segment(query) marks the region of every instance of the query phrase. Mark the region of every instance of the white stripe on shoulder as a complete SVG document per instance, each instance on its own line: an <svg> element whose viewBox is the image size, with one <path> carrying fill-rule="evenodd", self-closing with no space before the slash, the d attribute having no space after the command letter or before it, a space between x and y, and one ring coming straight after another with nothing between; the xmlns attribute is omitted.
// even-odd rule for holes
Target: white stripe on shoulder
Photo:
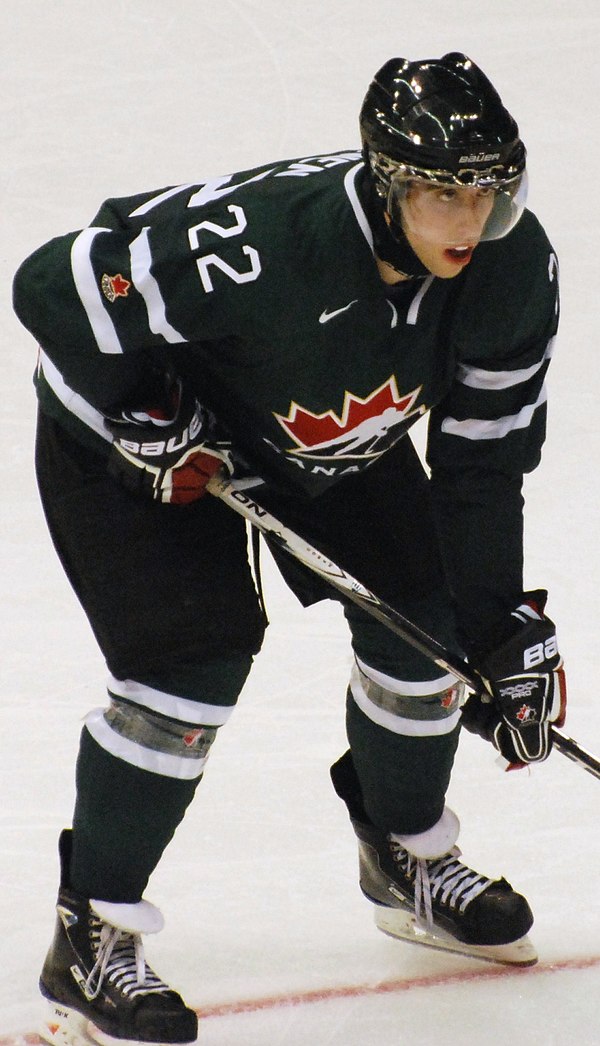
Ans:
<svg viewBox="0 0 600 1046"><path fill-rule="evenodd" d="M185 191L196 187L195 183L186 183L166 190L148 200L130 213L129 217L139 217L143 216L155 207L176 195Z"/></svg>
<svg viewBox="0 0 600 1046"><path fill-rule="evenodd" d="M374 253L374 244L373 235L368 221L357 192L355 184L356 179L360 170L362 170L364 165L362 161L349 169L344 178L344 186L351 205L358 223L367 241L372 252Z"/></svg>
<svg viewBox="0 0 600 1046"><path fill-rule="evenodd" d="M136 239L130 244L131 274L133 283L145 302L150 330L155 334L162 336L167 342L172 344L185 342L188 340L170 324L166 316L166 306L158 284L151 270L152 259L149 241L149 227L144 227Z"/></svg>
<svg viewBox="0 0 600 1046"><path fill-rule="evenodd" d="M100 351L107 354L121 354L123 350L114 325L106 310L90 258L90 251L95 238L100 234L112 231L109 229L89 226L76 237L71 250L71 266L75 285Z"/></svg>
<svg viewBox="0 0 600 1046"><path fill-rule="evenodd" d="M554 336L548 344L547 348L541 360L529 368L503 371L495 371L459 364L457 371L457 380L466 386L487 391L499 391L526 382L538 372L547 360L552 357L556 339Z"/></svg>
<svg viewBox="0 0 600 1046"><path fill-rule="evenodd" d="M513 431L528 427L536 410L546 402L547 396L547 391L544 385L536 402L525 406L517 413L494 420L468 419L461 421L451 417L445 418L441 425L441 432L475 441L503 438Z"/></svg>

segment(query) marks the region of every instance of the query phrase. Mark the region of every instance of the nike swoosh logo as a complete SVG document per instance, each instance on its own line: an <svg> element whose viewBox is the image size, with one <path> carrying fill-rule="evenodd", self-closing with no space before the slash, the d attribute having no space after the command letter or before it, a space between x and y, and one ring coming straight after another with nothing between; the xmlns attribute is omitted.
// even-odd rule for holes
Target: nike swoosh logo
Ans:
<svg viewBox="0 0 600 1046"><path fill-rule="evenodd" d="M326 309L322 312L319 318L319 324L325 324L335 317L347 311L354 304L358 302L357 298L345 306L336 310L330 311Z"/></svg>

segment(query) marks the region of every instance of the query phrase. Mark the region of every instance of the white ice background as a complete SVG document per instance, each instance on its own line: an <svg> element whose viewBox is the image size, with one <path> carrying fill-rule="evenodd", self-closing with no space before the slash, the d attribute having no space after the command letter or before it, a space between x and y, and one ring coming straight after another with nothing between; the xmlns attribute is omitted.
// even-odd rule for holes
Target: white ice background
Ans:
<svg viewBox="0 0 600 1046"><path fill-rule="evenodd" d="M527 585L547 587L571 686L567 732L600 756L598 626L600 575L598 536L600 431L598 427L600 234L599 10L595 0L426 0L411 4L388 0L111 0L0 0L0 138L1 530L0 1045L33 1042L38 1019L37 975L53 928L57 875L56 836L72 815L74 762L82 716L104 701L105 669L86 622L62 574L45 531L32 472L35 401L31 383L36 347L10 311L11 277L21 260L49 237L87 225L102 199L247 168L258 163L358 146L357 112L372 73L392 54L418 58L464 49L486 70L518 119L529 151L530 201L559 253L562 277L562 327L550 379L549 434L541 467L527 482ZM147 945L153 965L207 1015L200 1026L202 1046L500 1046L559 1046L600 1044L600 846L598 838L599 782L559 754L529 773L502 775L490 748L468 735L461 744L449 798L462 821L461 844L466 862L491 875L504 874L528 896L537 918L532 934L540 956L540 966L520 974L393 941L377 932L357 886L355 841L343 807L330 788L328 767L344 748L344 693L351 659L342 618L332 604L301 611L266 560L264 570L271 627L234 719L220 735L196 801L152 880L148 895L166 914L166 930Z"/></svg>

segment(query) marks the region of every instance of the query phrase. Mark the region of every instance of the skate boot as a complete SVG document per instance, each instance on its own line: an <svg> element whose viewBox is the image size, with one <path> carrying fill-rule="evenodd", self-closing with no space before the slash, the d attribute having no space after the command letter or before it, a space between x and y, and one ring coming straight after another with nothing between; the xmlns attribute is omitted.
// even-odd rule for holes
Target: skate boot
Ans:
<svg viewBox="0 0 600 1046"><path fill-rule="evenodd" d="M47 1002L47 1013L41 1029L42 1039L53 1046L166 1046L194 1043L197 1037L197 1017L194 1011L186 1007L181 997L159 978L144 960L141 934L155 932L163 927L161 912L145 900L135 904L117 904L83 898L70 889L68 875L71 833L65 830L60 837L61 883L58 896L56 932L40 976L40 989Z"/></svg>
<svg viewBox="0 0 600 1046"><path fill-rule="evenodd" d="M338 795L346 801L359 845L359 866L360 886L365 896L375 904L375 922L379 929L393 937L498 963L532 965L537 961L537 955L527 935L534 920L526 899L515 891L505 879L491 880L468 867L460 859L460 850L454 845L459 833L459 819L447 808L434 828L419 835L402 836L385 832L372 825L364 810L354 769L345 756L332 769L332 778Z"/></svg>

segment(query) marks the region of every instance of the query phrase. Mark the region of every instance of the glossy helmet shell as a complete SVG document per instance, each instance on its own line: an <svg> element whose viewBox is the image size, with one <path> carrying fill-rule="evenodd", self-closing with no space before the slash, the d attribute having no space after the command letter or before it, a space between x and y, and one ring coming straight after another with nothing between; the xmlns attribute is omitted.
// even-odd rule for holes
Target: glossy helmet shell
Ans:
<svg viewBox="0 0 600 1046"><path fill-rule="evenodd" d="M496 90L480 69L464 53L452 52L442 57L411 62L401 58L390 59L377 73L367 92L360 114L360 127L366 161L371 165L379 195L385 195L389 186L389 171L376 161L378 156L411 169L417 175L460 184L500 184L518 177L525 169L526 151L520 139L517 124L505 108Z"/></svg>

